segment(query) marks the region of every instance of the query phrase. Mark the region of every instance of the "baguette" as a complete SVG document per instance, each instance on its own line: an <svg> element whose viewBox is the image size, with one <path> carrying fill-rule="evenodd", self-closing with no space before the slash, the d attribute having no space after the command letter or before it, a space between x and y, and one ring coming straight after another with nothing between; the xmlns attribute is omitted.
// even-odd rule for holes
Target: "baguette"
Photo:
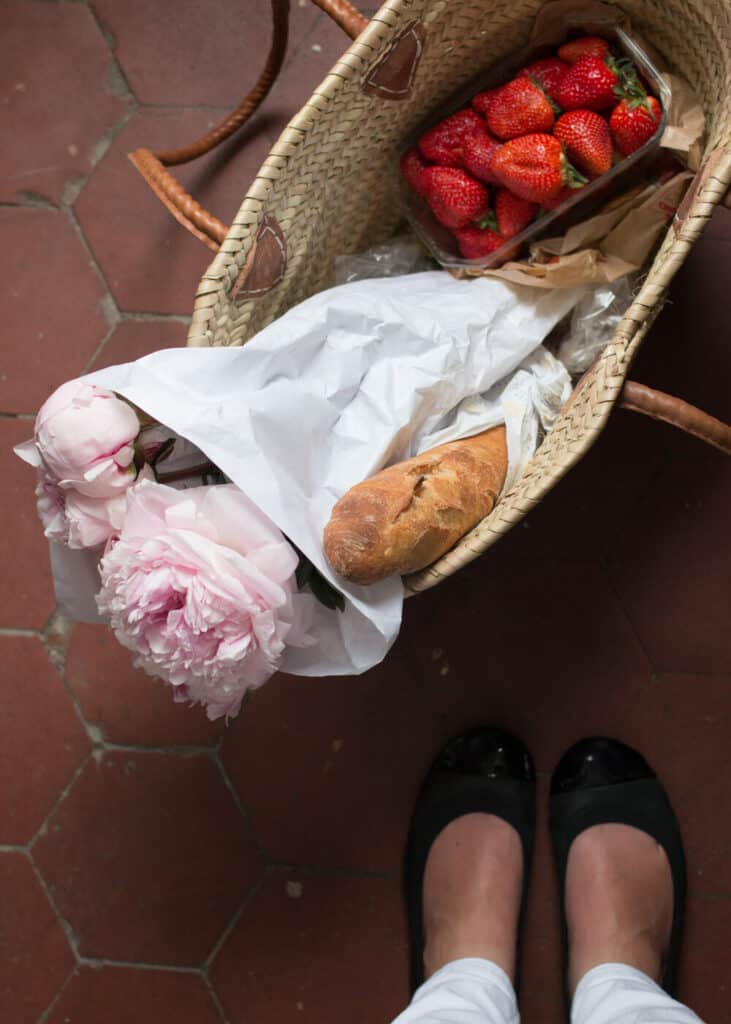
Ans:
<svg viewBox="0 0 731 1024"><path fill-rule="evenodd" d="M335 505L324 533L324 550L329 563L336 573L357 584L371 584L394 574L406 574L426 567L447 551L470 529L492 510L504 485L507 469L507 446L504 426L498 426L471 437L443 444L408 460L389 467L351 488Z"/></svg>

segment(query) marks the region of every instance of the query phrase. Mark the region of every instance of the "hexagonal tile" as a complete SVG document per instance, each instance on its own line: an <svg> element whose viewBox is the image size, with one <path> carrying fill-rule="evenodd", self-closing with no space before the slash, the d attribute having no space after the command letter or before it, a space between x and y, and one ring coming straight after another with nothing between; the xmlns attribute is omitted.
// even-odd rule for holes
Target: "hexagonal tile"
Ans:
<svg viewBox="0 0 731 1024"><path fill-rule="evenodd" d="M499 544L450 580L406 602L402 634L420 665L425 695L439 721L441 742L475 724L492 723L516 732L532 750L538 768L550 773L566 747L586 734L620 731L652 671L631 627L599 569L593 566L545 560L527 562L506 557Z"/></svg>
<svg viewBox="0 0 731 1024"><path fill-rule="evenodd" d="M303 877L276 874L270 877L246 908L214 964L211 977L231 1024L255 1021L259 1024L273 1024L288 1020L309 1024L345 1019L354 1024L391 1020L408 1002L407 945L399 885L383 878Z"/></svg>
<svg viewBox="0 0 731 1024"><path fill-rule="evenodd" d="M132 1021L174 1021L178 1024L220 1024L221 1020L201 977L193 974L146 969L108 967L81 967L66 987L47 1019L48 1024L126 1024Z"/></svg>
<svg viewBox="0 0 731 1024"><path fill-rule="evenodd" d="M187 331L187 325L178 321L160 320L123 320L117 326L89 367L89 371L133 361L160 349L185 346Z"/></svg>
<svg viewBox="0 0 731 1024"><path fill-rule="evenodd" d="M261 866L242 820L211 759L205 756L183 757L135 752L108 752L89 762L33 849L34 856L60 910L74 928L82 954L116 960L193 965L200 965L238 904L257 879Z"/></svg>
<svg viewBox="0 0 731 1024"><path fill-rule="evenodd" d="M731 822L718 809L731 806L731 777L727 771L729 731L731 727L731 675L660 675L644 693L626 724L622 739L636 746L647 758L667 788L682 827L688 862L689 892L712 899L720 895L731 897Z"/></svg>
<svg viewBox="0 0 731 1024"><path fill-rule="evenodd" d="M140 0L133 0L121 5L111 0L98 0L94 7L115 43L115 54L138 100L144 104L193 106L202 105L234 107L253 85L262 69L271 36L271 8L268 0L247 0L247 4L236 7L224 0L213 0L204 7L192 0L178 0L173 18L169 9ZM302 35L309 30L320 14L308 0L305 4L293 3L290 7L289 52L296 48Z"/></svg>
<svg viewBox="0 0 731 1024"><path fill-rule="evenodd" d="M19 1024L33 1024L52 999L74 966L74 960L63 931L34 873L32 866L23 854L0 853L0 904L3 908L0 932L0 1019Z"/></svg>
<svg viewBox="0 0 731 1024"><path fill-rule="evenodd" d="M728 506L731 499L731 464L719 453L709 453L687 462L669 466L635 509L611 557L612 575L623 603L656 670L680 672L731 672L731 652L728 641L728 609L731 604L731 574L727 563Z"/></svg>
<svg viewBox="0 0 731 1024"><path fill-rule="evenodd" d="M4 139L0 159L0 200L17 202L29 194L60 202L68 185L90 174L107 133L128 108L111 75L112 58L88 6L71 4L38 5L9 0L3 5L4 79Z"/></svg>
<svg viewBox="0 0 731 1024"><path fill-rule="evenodd" d="M3 671L2 708L4 723L4 740L0 748L0 843L24 844L30 841L88 750L88 741L61 680L49 660L38 638L0 637Z"/></svg>
<svg viewBox="0 0 731 1024"><path fill-rule="evenodd" d="M279 675L254 695L224 738L223 760L268 856L281 863L311 864L374 870L398 871L414 798L438 742L437 720L405 663L391 659L363 676L314 679Z"/></svg>
<svg viewBox="0 0 731 1024"><path fill-rule="evenodd" d="M176 744L193 745L212 744L225 729L224 721L210 722L202 708L173 703L171 687L133 667L131 653L121 646L107 627L99 625L75 624L69 644L66 665L66 680L78 699L86 720L99 726L106 740L117 744L163 746Z"/></svg>
<svg viewBox="0 0 731 1024"><path fill-rule="evenodd" d="M3 368L0 377L0 409L5 412L33 413L54 389L69 379L79 375L108 330L101 308L105 290L70 222L62 212L45 209L7 207L0 210L0 228L4 241L0 257L0 274L13 285L4 290L0 305L4 326Z"/></svg>
<svg viewBox="0 0 731 1024"><path fill-rule="evenodd" d="M145 109L136 114L118 136L74 205L80 222L120 309L127 311L190 314L199 280L211 258L210 251L189 233L168 213L127 159L127 153L141 146L159 149L188 144L221 121L221 112L172 109L154 112ZM237 211L250 184L271 147L272 139L264 130L257 133L254 125L216 152L189 165L173 168L176 176L202 205L228 224Z"/></svg>
<svg viewBox="0 0 731 1024"><path fill-rule="evenodd" d="M0 419L0 473L3 483L3 499L0 503L0 561L4 570L0 574L0 627L41 629L55 608L55 602L46 540L37 514L35 496L36 472L13 453L13 446L28 439L33 433L33 421Z"/></svg>
<svg viewBox="0 0 731 1024"><path fill-rule="evenodd" d="M679 996L704 1021L722 1021L728 1011L728 951L731 947L731 899L710 901L690 900L687 907L687 917L679 979Z"/></svg>

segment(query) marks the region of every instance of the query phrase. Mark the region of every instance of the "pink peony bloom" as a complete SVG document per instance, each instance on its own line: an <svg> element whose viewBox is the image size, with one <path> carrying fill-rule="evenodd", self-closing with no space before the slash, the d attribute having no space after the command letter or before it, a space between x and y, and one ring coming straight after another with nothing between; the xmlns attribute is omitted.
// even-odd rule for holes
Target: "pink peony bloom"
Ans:
<svg viewBox="0 0 731 1024"><path fill-rule="evenodd" d="M132 407L113 393L80 380L73 380L59 387L41 407L35 422L35 444L40 460L23 446L19 454L29 461L42 462L65 490L72 489L90 497L110 497L124 492L135 481L134 442L141 428L138 418Z"/></svg>
<svg viewBox="0 0 731 1024"><path fill-rule="evenodd" d="M197 487L181 491L145 480L129 491L125 522L120 538L109 544L100 565L102 588L96 600L101 613L107 615L119 641L138 655L137 663L152 675L162 677L175 687L175 699L203 703L210 719L238 714L245 691L260 686L279 668L286 645L305 646L314 642L305 634L313 615L313 597L297 593L294 576L299 557L281 533L235 485Z"/></svg>
<svg viewBox="0 0 731 1024"><path fill-rule="evenodd" d="M56 481L40 468L36 490L38 512L44 528L44 534L50 540L58 541L74 549L100 546L119 531L123 523L127 500L124 495L107 498L93 498L72 490L63 490Z"/></svg>

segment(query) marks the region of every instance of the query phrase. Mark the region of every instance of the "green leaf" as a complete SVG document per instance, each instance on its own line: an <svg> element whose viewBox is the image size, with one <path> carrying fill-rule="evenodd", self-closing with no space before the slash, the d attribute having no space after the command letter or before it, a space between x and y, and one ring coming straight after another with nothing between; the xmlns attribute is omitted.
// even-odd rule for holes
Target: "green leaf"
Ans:
<svg viewBox="0 0 731 1024"><path fill-rule="evenodd" d="M318 601L331 610L345 611L345 599L343 594L330 585L328 581L313 567L313 571L309 581L310 589Z"/></svg>
<svg viewBox="0 0 731 1024"><path fill-rule="evenodd" d="M345 611L345 600L344 595L334 588L303 553L298 551L299 560L295 573L295 578L298 589L302 590L308 587L315 598L326 607L332 610Z"/></svg>
<svg viewBox="0 0 731 1024"><path fill-rule="evenodd" d="M475 222L481 229L488 228L496 232L498 231L498 227L494 210L490 210Z"/></svg>

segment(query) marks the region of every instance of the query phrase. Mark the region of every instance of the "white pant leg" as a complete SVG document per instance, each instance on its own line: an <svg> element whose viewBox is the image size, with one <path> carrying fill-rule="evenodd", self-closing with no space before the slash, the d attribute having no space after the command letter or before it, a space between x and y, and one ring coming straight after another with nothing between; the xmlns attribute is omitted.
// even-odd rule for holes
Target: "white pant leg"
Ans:
<svg viewBox="0 0 731 1024"><path fill-rule="evenodd" d="M408 1008L397 1017L393 1024L519 1024L519 1017L514 989L507 974L493 962L479 958L464 958L450 962L433 974L415 993Z"/></svg>
<svg viewBox="0 0 731 1024"><path fill-rule="evenodd" d="M643 972L623 964L603 964L587 972L579 982L573 1000L571 1015L571 1024L702 1024L699 1017L688 1008L673 999Z"/></svg>

